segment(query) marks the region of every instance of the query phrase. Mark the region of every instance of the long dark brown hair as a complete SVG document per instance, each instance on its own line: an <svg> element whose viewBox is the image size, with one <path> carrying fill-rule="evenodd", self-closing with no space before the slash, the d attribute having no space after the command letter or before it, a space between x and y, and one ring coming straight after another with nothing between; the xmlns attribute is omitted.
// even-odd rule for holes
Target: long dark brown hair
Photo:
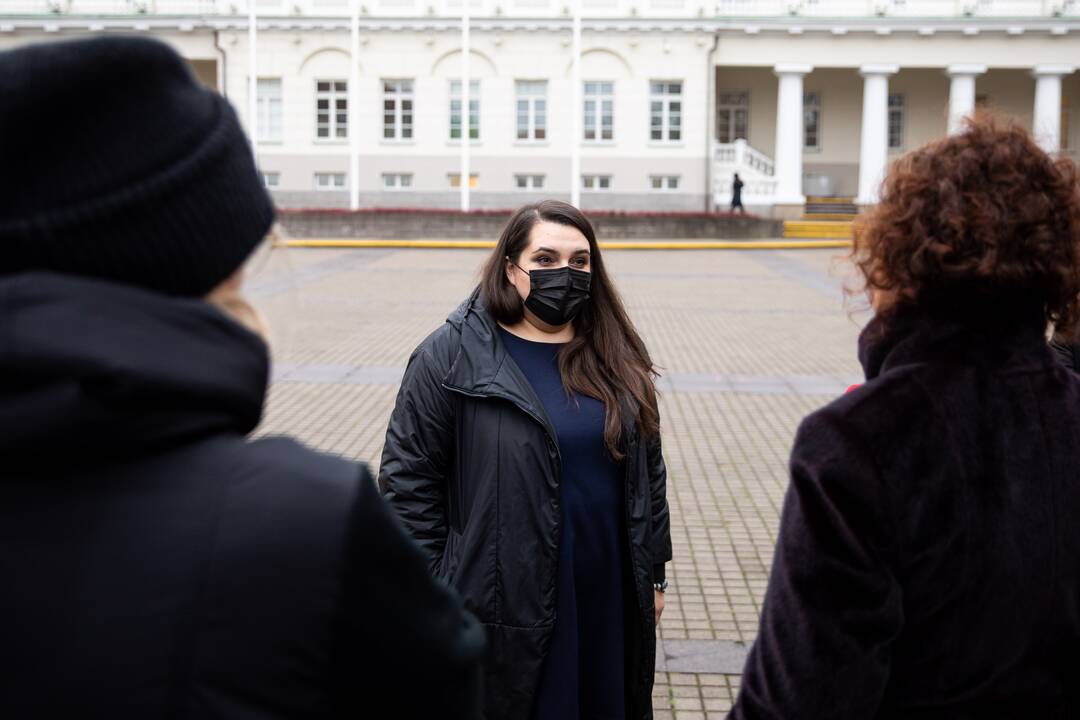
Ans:
<svg viewBox="0 0 1080 720"><path fill-rule="evenodd" d="M494 250L482 269L481 294L486 308L497 321L509 325L519 322L524 315L524 303L506 275L506 257L516 263L528 245L531 230L538 222L550 222L577 228L588 240L591 256L591 276L590 299L575 320L575 337L560 350L558 360L564 387L567 391L601 400L605 407L605 445L614 459L620 460L625 456L620 447L623 429L622 401L628 401L636 415L637 426L643 438L653 437L660 429L654 380L658 375L643 341L629 319L622 301L607 274L591 223L578 209L564 202L545 200L518 209L503 231Z"/></svg>

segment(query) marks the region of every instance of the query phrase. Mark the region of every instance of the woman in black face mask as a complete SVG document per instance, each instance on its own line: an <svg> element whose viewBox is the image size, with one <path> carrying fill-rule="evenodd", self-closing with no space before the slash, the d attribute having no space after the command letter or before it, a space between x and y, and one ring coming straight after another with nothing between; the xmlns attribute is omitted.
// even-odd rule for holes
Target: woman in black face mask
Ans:
<svg viewBox="0 0 1080 720"><path fill-rule="evenodd" d="M379 484L392 508L429 555L432 572L455 588L486 627L489 645L485 717L490 720L650 718L656 625L663 607L664 563L672 558L653 364L605 271L592 226L580 211L563 202L546 201L521 208L509 222L484 268L480 287L411 356L387 433Z"/></svg>

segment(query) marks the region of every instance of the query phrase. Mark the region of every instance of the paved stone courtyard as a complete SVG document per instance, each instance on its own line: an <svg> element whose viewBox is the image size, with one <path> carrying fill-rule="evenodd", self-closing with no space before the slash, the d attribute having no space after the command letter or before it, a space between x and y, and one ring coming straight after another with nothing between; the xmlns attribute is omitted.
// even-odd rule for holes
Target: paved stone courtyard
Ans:
<svg viewBox="0 0 1080 720"><path fill-rule="evenodd" d="M847 271L839 250L741 251L609 251L604 258L661 371L662 430L668 467L674 553L661 636L654 702L658 719L723 718L737 693L743 658L755 635L787 478L785 463L800 418L834 398L862 377L855 355L856 335L865 316L857 302L844 304L840 277ZM378 466L386 424L408 354L471 291L486 250L326 250L277 248L253 273L248 290L269 318L274 331L275 373L262 433L290 433L315 446Z"/></svg>

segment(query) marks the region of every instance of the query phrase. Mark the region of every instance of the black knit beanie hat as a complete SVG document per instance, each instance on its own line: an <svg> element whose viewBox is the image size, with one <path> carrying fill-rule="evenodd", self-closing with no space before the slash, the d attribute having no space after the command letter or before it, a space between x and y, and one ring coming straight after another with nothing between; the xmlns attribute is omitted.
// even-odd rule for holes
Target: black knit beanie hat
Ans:
<svg viewBox="0 0 1080 720"><path fill-rule="evenodd" d="M273 205L257 175L250 147L229 102L198 83L184 60L162 42L132 37L110 37L27 46L0 54L0 276L32 270L45 270L109 280L179 296L202 296L235 272L266 234L273 220Z"/></svg>

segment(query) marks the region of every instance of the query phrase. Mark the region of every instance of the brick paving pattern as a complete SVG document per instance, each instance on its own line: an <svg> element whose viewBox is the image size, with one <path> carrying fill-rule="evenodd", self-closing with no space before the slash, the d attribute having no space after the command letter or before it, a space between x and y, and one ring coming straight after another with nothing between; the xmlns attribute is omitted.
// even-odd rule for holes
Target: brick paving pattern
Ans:
<svg viewBox="0 0 1080 720"><path fill-rule="evenodd" d="M837 251L609 251L604 258L663 375L661 407L675 558L668 571L672 585L660 629L661 644L654 699L658 719L723 718L737 695L742 658L755 635L787 478L786 461L799 420L861 378L855 354L857 332L866 315L844 304ZM269 318L273 331L275 372L261 433L288 433L322 449L377 465L398 382L410 352L470 292L487 251L449 250L319 250L278 248L253 272L248 292Z"/></svg>

